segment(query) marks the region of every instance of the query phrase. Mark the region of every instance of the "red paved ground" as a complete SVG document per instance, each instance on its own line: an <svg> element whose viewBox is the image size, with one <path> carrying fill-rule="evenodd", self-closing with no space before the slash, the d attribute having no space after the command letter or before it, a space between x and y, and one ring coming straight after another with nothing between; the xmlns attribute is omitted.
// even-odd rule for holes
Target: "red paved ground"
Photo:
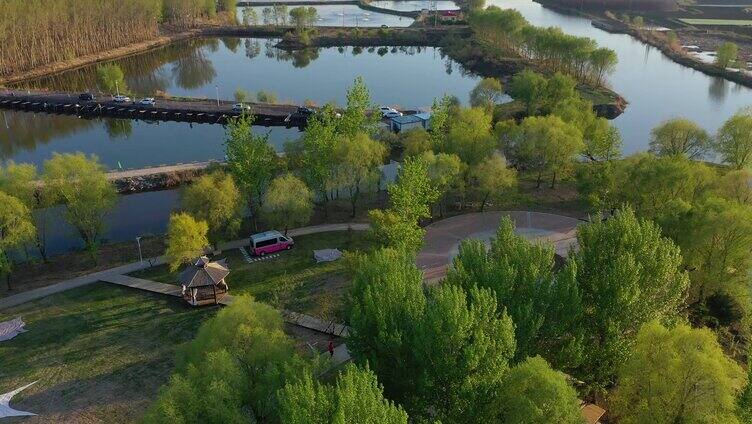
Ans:
<svg viewBox="0 0 752 424"><path fill-rule="evenodd" d="M446 268L451 262L457 251L460 242L465 239L471 238L487 240L494 234L503 216L510 216L516 224L517 232L532 240L544 240L554 244L557 254L566 257L570 248L576 244L576 227L582 222L574 218L546 213L518 211L476 213L461 215L436 222L426 227L426 234L424 247L417 257L417 265L424 270L426 280L432 280L444 276Z"/></svg>

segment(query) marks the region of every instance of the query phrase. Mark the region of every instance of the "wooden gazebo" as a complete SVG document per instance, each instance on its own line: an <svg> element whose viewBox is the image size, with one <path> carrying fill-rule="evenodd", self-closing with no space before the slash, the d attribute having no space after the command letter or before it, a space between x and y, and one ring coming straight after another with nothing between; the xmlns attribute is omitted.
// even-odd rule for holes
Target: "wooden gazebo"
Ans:
<svg viewBox="0 0 752 424"><path fill-rule="evenodd" d="M211 262L206 256L202 256L180 273L180 283L182 287L183 298L192 306L197 306L211 304L216 304L227 294L228 288L224 278L229 274L229 270L224 260L216 262Z"/></svg>

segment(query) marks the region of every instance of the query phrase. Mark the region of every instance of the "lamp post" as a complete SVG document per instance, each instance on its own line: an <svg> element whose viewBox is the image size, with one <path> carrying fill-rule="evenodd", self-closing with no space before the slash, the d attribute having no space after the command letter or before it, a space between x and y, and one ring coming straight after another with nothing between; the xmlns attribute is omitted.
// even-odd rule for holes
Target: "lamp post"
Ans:
<svg viewBox="0 0 752 424"><path fill-rule="evenodd" d="M137 236L136 239L138 247L139 255L139 260L141 264L143 262L142 253L140 242L141 236Z"/></svg>
<svg viewBox="0 0 752 424"><path fill-rule="evenodd" d="M218 107L220 106L219 93L218 85L215 85L216 94L216 98L217 106Z"/></svg>

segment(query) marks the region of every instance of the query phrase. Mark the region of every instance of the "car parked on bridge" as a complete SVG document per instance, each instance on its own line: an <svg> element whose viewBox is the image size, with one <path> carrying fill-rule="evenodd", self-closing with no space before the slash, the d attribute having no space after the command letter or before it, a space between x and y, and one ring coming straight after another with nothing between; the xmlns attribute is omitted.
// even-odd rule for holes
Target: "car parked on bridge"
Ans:
<svg viewBox="0 0 752 424"><path fill-rule="evenodd" d="M379 110L384 118L391 118L399 116L402 116L402 113L393 108L389 107L381 106Z"/></svg>
<svg viewBox="0 0 752 424"><path fill-rule="evenodd" d="M112 100L118 103L130 102L131 101L130 97L123 95L115 95Z"/></svg>
<svg viewBox="0 0 752 424"><path fill-rule="evenodd" d="M251 106L243 103L237 103L233 105L232 110L236 112L250 111L251 110Z"/></svg>
<svg viewBox="0 0 752 424"><path fill-rule="evenodd" d="M303 107L298 107L297 112L298 114L306 116L310 116L314 114L315 113L314 109L311 108L306 106L301 106Z"/></svg>
<svg viewBox="0 0 752 424"><path fill-rule="evenodd" d="M90 93L86 92L87 93L81 93L78 98L81 101L94 101L95 99L94 95Z"/></svg>
<svg viewBox="0 0 752 424"><path fill-rule="evenodd" d="M138 103L139 105L146 106L155 106L155 99L153 98L142 98Z"/></svg>

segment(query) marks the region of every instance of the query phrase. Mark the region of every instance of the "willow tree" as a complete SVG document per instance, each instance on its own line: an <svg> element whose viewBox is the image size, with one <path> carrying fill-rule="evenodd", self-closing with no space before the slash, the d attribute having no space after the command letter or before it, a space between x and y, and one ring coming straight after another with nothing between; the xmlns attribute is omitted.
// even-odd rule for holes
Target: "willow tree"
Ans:
<svg viewBox="0 0 752 424"><path fill-rule="evenodd" d="M96 254L100 238L105 228L105 216L115 205L117 198L117 193L112 183L108 180L103 167L96 156L87 157L84 153L66 154L56 154L44 164L44 179L45 190L53 201L61 203L66 206L65 213L66 220L76 229L92 259L96 260Z"/></svg>

